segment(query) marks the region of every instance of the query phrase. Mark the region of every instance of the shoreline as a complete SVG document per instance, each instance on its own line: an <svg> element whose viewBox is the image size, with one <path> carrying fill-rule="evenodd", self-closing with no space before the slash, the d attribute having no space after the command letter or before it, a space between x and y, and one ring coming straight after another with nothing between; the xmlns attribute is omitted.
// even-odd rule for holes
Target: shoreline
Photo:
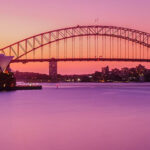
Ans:
<svg viewBox="0 0 150 150"><path fill-rule="evenodd" d="M32 84L39 83L37 84L46 83L53 83L51 84L55 83L57 84L60 83L150 83L150 82L136 82L124 81L120 81L106 82L45 82L31 81L16 81L18 84L19 82L24 83Z"/></svg>

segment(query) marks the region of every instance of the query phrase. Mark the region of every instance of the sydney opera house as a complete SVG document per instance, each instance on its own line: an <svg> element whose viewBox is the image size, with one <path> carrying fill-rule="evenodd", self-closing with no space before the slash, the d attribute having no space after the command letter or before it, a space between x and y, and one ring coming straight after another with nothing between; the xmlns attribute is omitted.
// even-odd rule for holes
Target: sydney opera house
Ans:
<svg viewBox="0 0 150 150"><path fill-rule="evenodd" d="M12 88L10 87L15 87L16 85L16 80L13 73L11 71L9 67L9 65L11 61L11 60L14 58L10 56L6 56L2 54L0 54L0 90L7 89Z"/></svg>

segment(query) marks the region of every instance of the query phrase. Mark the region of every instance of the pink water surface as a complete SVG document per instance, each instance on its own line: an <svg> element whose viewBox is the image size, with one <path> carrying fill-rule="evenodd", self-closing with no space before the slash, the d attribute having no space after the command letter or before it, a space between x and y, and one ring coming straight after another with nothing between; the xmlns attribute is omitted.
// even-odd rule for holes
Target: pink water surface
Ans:
<svg viewBox="0 0 150 150"><path fill-rule="evenodd" d="M59 88L57 89L55 84L43 84L43 90L39 91L27 91L5 92L0 92L0 149L3 150L149 150L150 148L150 84L143 84L145 83L138 84L134 83L130 84L88 84L85 83L81 84L59 84Z"/></svg>

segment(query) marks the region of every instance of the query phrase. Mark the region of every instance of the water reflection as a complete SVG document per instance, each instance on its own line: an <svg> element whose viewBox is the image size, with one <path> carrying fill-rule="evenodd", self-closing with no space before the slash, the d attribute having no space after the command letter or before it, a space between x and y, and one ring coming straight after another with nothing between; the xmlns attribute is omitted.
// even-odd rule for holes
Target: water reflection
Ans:
<svg viewBox="0 0 150 150"><path fill-rule="evenodd" d="M44 89L40 91L27 91L5 92L0 92L0 148L3 150L49 150L49 149L56 150L111 150L149 150L150 146L149 142L150 136L150 84L87 84L83 83L81 84L59 84L59 88L57 89L55 84L43 84Z"/></svg>

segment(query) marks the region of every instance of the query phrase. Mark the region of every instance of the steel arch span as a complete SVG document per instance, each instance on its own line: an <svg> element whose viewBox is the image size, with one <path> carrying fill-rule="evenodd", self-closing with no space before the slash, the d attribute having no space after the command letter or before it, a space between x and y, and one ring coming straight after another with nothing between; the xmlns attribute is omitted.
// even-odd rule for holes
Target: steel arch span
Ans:
<svg viewBox="0 0 150 150"><path fill-rule="evenodd" d="M112 26L103 26L99 25L83 26L77 26L71 27L54 30L46 32L32 36L0 49L0 53L3 53L9 56L14 56L13 62L18 62L41 61L50 61L54 59L61 61L95 61L99 60L108 61L150 61L149 51L150 45L150 34L148 33L132 29L120 27ZM43 57L44 50L44 46L49 46L47 55L47 58ZM67 49L67 41L71 39L71 48ZM79 44L78 49L78 57L76 54L75 46L77 42ZM85 37L86 39L86 51L84 51L85 47L83 44L83 40L85 44ZM60 42L63 41L63 48L60 49ZM55 50L50 46L55 42ZM41 51L37 59L35 53ZM51 55L52 51L55 51L55 56ZM80 39L76 42L76 38ZM63 51L63 57L62 55L61 51ZM94 45L92 49L91 45ZM91 41L91 37L93 38Z"/></svg>

